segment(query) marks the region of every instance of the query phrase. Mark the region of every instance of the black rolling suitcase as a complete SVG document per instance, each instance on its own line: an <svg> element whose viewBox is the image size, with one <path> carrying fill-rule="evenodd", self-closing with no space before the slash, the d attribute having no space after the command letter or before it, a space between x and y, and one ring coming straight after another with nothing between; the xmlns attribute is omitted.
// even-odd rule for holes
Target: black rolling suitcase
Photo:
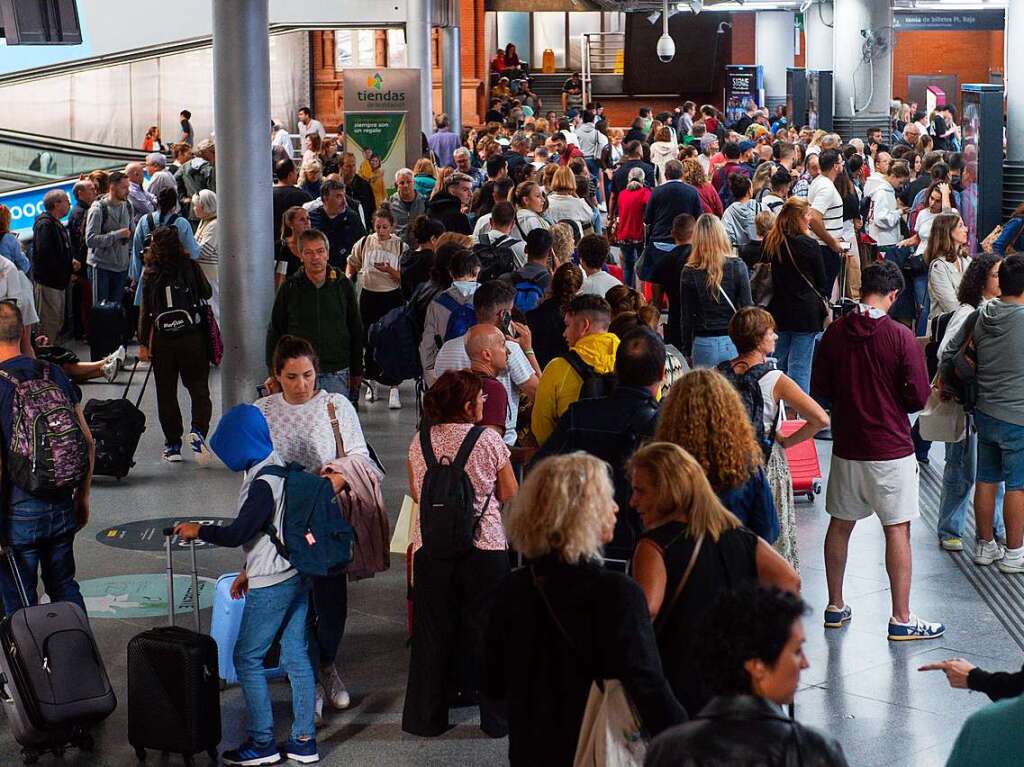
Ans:
<svg viewBox="0 0 1024 767"><path fill-rule="evenodd" d="M105 719L116 708L116 699L85 614L77 604L61 602L30 606L17 570L4 551L0 555L8 561L24 607L0 622L0 703L16 740L22 747L22 757L26 764L35 763L43 753L51 752L59 756L71 745L91 752L94 742L87 728Z"/></svg>
<svg viewBox="0 0 1024 767"><path fill-rule="evenodd" d="M90 315L89 341L90 349L90 357L92 361L98 361L108 356L124 343L126 338L127 320L124 308L120 302L106 301L93 305Z"/></svg>
<svg viewBox="0 0 1024 767"><path fill-rule="evenodd" d="M139 363L135 362L123 394L121 398L106 400L91 399L84 405L84 417L95 441L95 452L94 475L110 476L120 479L127 476L134 464L134 457L142 435L146 429L146 416L139 408L152 371L151 362L134 405L128 398L129 390Z"/></svg>
<svg viewBox="0 0 1024 767"><path fill-rule="evenodd" d="M191 767L194 755L204 751L215 761L221 736L218 655L216 642L209 636L198 632L200 624L195 544L191 543L193 609L197 631L174 626L173 568L171 551L173 530L165 529L170 626L148 630L130 639L127 652L128 678L128 739L140 760L145 760L147 749L183 754L186 767Z"/></svg>

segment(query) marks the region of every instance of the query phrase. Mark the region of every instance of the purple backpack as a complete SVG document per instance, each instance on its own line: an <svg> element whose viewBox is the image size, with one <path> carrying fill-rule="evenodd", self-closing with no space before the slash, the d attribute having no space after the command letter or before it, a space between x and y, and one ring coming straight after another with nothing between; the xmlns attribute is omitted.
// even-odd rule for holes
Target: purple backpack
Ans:
<svg viewBox="0 0 1024 767"><path fill-rule="evenodd" d="M19 488L32 495L43 495L69 491L80 485L88 473L88 445L73 404L59 384L54 381L49 364L36 362L34 371L24 376L0 369L0 378L13 387L11 434L6 457L8 476Z"/></svg>

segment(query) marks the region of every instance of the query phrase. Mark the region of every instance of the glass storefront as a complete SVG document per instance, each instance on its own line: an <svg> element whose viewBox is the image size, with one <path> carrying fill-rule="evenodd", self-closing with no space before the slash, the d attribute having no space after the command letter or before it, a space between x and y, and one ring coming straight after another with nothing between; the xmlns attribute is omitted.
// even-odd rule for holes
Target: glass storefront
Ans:
<svg viewBox="0 0 1024 767"><path fill-rule="evenodd" d="M619 32L624 30L623 12L532 12L488 11L486 15L486 53L488 60L494 57L495 51L510 42L515 44L520 58L528 62L535 71L540 69L544 51L550 49L554 54L556 69L560 71L578 70L582 66L581 35L585 33Z"/></svg>

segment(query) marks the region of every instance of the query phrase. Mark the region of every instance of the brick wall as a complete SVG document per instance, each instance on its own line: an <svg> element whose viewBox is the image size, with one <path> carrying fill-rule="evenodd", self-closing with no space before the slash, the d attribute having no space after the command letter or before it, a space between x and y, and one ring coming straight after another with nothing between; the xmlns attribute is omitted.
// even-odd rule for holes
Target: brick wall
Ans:
<svg viewBox="0 0 1024 767"><path fill-rule="evenodd" d="M752 12L740 12L731 14L731 22L733 26L731 32L731 59L724 63L735 64L752 65L756 64L756 14Z"/></svg>
<svg viewBox="0 0 1024 767"><path fill-rule="evenodd" d="M892 85L894 94L901 96L907 93L909 75L953 74L957 76L961 85L965 83L988 83L990 70L1003 71L1004 44L1002 31L903 31L896 33L895 38ZM959 93L956 100L959 105Z"/></svg>

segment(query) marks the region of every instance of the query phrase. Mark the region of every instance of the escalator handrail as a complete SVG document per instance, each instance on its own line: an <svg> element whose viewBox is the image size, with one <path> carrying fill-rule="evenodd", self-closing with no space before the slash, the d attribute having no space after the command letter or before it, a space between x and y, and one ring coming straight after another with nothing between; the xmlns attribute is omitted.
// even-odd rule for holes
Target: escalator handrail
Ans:
<svg viewBox="0 0 1024 767"><path fill-rule="evenodd" d="M12 144L42 151L51 151L120 160L143 160L148 153L140 149L113 146L62 138L29 133L0 127L0 143Z"/></svg>

